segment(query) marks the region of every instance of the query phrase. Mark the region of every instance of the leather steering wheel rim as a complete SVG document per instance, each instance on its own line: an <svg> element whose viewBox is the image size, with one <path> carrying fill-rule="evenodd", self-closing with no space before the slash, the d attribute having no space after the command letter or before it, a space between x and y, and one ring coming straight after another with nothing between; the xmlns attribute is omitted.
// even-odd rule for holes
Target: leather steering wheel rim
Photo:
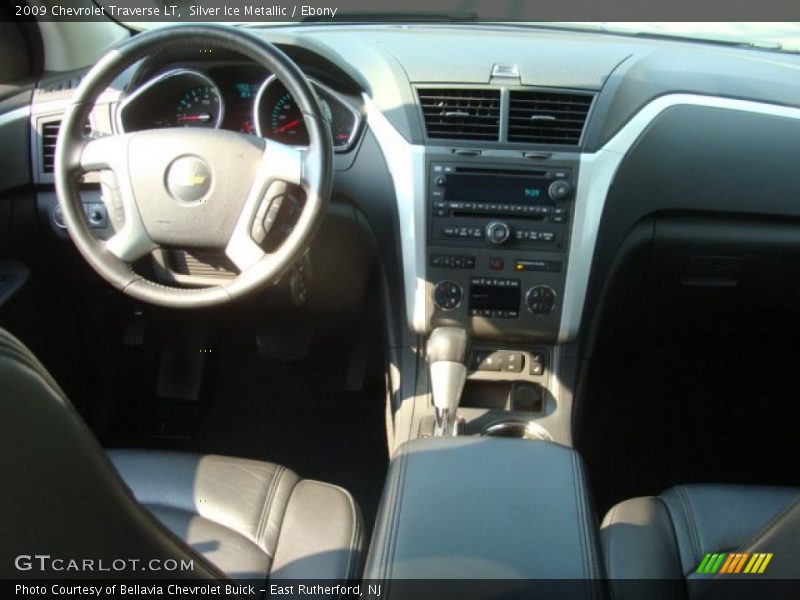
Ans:
<svg viewBox="0 0 800 600"><path fill-rule="evenodd" d="M278 280L306 251L323 218L332 187L332 137L313 88L295 63L278 48L248 31L224 25L185 25L161 28L139 34L107 53L85 76L64 113L55 156L55 189L67 228L80 253L101 276L122 292L141 301L168 307L185 308L221 305ZM240 133L217 130L164 129L87 139L82 128L101 93L128 67L155 53L191 47L213 48L238 52L275 74L295 100L303 116L310 142L307 148L299 149ZM131 263L165 244L152 234L160 222L151 213L167 208L178 217L172 221L179 224L184 214L189 216L188 222L208 228L196 218L199 210L205 221L215 210L226 213L220 221L230 229L230 238L224 250L240 268L239 276L224 285L202 288L180 288L163 285L135 273ZM125 226L106 242L96 238L84 217L79 189L80 179L85 173L100 170L114 170L116 187L123 199ZM279 181L302 186L306 201L293 229L277 249L266 254L249 235L253 220L263 218L268 192ZM189 203L174 198L175 187L165 190L176 160L190 154L214 182L209 184L208 201ZM150 148L174 148L175 157L163 156L168 170L148 173L130 157ZM140 206L134 191L137 186L164 197L160 206ZM247 172L253 179L245 198L227 199L226 190L235 189ZM220 157L218 146L229 148L235 159L214 161ZM206 156L195 148L210 148ZM209 229L208 236L221 237ZM170 237L163 227L161 235Z"/></svg>

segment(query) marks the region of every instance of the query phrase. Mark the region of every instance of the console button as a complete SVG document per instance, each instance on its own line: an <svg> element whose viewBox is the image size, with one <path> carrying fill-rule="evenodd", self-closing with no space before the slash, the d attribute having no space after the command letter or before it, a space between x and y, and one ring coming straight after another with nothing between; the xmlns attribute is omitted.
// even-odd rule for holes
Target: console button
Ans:
<svg viewBox="0 0 800 600"><path fill-rule="evenodd" d="M504 261L502 258L494 257L489 259L489 268L493 270L502 270L504 266Z"/></svg>
<svg viewBox="0 0 800 600"><path fill-rule="evenodd" d="M546 285L537 285L528 290L526 297L526 302L529 311L536 315L546 315L552 312L555 305L556 295L555 291L550 287Z"/></svg>
<svg viewBox="0 0 800 600"><path fill-rule="evenodd" d="M558 261L532 260L516 259L514 266L514 270L520 272L524 271L543 272L561 272L562 268L562 263Z"/></svg>
<svg viewBox="0 0 800 600"><path fill-rule="evenodd" d="M463 292L460 286L452 281L445 280L437 283L434 289L434 302L439 309L444 310L452 310L459 306L463 296Z"/></svg>
<svg viewBox="0 0 800 600"><path fill-rule="evenodd" d="M490 351L477 351L473 354L471 366L474 371L500 371L500 364L501 364L496 352Z"/></svg>
<svg viewBox="0 0 800 600"><path fill-rule="evenodd" d="M500 370L506 372L520 373L523 370L524 356L522 352L516 352L504 351L500 353L501 355L501 366Z"/></svg>
<svg viewBox="0 0 800 600"><path fill-rule="evenodd" d="M530 369L529 367L530 374L536 376L540 376L544 374L546 365L546 356L544 352L538 351L532 351L530 354L531 358Z"/></svg>

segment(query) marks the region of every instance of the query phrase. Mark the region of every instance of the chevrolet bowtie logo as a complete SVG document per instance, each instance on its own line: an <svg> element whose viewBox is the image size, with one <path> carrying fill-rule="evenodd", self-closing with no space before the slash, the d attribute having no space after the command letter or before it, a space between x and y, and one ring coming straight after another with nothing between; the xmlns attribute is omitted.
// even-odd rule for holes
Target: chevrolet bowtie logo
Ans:
<svg viewBox="0 0 800 600"><path fill-rule="evenodd" d="M208 175L198 174L193 174L183 177L179 182L180 185L186 187L202 186L208 179Z"/></svg>

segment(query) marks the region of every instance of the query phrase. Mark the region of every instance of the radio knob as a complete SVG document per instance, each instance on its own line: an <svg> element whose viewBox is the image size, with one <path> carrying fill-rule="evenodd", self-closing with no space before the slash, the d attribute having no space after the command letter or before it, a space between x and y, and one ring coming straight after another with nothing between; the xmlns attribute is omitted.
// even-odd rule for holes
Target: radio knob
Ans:
<svg viewBox="0 0 800 600"><path fill-rule="evenodd" d="M507 241L510 236L510 228L506 223L500 222L490 222L486 228L486 238L491 242L495 244L502 244Z"/></svg>
<svg viewBox="0 0 800 600"><path fill-rule="evenodd" d="M437 176L435 180L435 184L440 187L445 185L446 183L446 179L445 177L440 175L441 176Z"/></svg>
<svg viewBox="0 0 800 600"><path fill-rule="evenodd" d="M435 305L442 310L453 310L459 306L463 297L463 289L457 284L448 280L444 280L437 283L433 292L433 297Z"/></svg>
<svg viewBox="0 0 800 600"><path fill-rule="evenodd" d="M572 192L572 188L569 182L562 180L556 180L548 187L548 194L551 200L558 201L569 198Z"/></svg>

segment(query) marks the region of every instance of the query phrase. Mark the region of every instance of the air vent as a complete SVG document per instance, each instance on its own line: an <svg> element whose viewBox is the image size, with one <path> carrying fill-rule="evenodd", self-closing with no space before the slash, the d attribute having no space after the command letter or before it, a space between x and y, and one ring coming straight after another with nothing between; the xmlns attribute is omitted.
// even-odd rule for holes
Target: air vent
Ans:
<svg viewBox="0 0 800 600"><path fill-rule="evenodd" d="M500 90L482 89L431 89L419 89L418 93L428 137L440 139L479 140L497 141L499 137L500 109Z"/></svg>
<svg viewBox="0 0 800 600"><path fill-rule="evenodd" d="M61 120L42 121L40 126L41 138L41 164L43 173L53 173L55 156L56 145L61 123ZM91 133L91 127L88 121L84 126L84 131L87 135Z"/></svg>
<svg viewBox="0 0 800 600"><path fill-rule="evenodd" d="M236 274L236 269L232 262L223 255L208 252L177 250L169 252L170 264L175 272L184 275L191 275L201 277L228 279L234 278Z"/></svg>
<svg viewBox="0 0 800 600"><path fill-rule="evenodd" d="M512 142L521 142L538 144L577 145L580 141L584 125L593 99L592 94L560 93L537 91L511 91L510 98L508 140Z"/></svg>

